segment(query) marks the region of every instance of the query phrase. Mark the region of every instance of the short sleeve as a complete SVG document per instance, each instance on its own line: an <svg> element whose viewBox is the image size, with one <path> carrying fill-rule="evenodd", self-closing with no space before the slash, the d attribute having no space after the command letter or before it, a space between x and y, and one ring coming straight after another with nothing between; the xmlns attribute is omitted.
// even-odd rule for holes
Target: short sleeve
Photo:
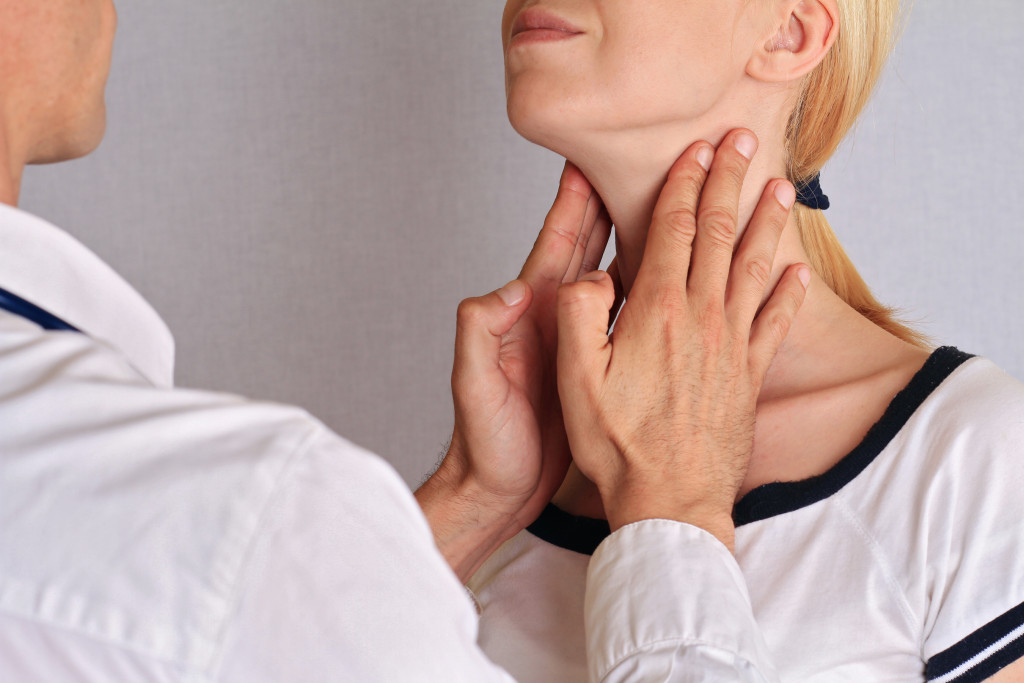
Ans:
<svg viewBox="0 0 1024 683"><path fill-rule="evenodd" d="M972 374L960 384L949 419L936 422L930 443L936 454L932 484L920 502L926 506L927 528L928 612L926 616L923 649L927 681L967 683L988 679L1002 668L1024 656L1024 386L981 359L965 369Z"/></svg>

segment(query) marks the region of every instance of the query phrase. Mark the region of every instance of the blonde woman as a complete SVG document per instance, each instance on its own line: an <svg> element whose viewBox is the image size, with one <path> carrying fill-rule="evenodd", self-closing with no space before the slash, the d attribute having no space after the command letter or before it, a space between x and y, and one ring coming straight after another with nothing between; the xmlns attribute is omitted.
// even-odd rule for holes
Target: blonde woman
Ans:
<svg viewBox="0 0 1024 683"><path fill-rule="evenodd" d="M765 278L769 289L793 263L809 263L815 271L803 305L765 380L758 402L753 453L733 511L734 553L747 581L756 617L783 681L1024 681L1024 527L1024 458L1024 388L989 362L949 347L934 349L875 300L840 247L823 214L827 203L816 178L862 110L891 50L898 10L898 0L508 0L503 22L509 118L519 134L568 158L590 180L614 224L618 272L627 297L638 270L655 201L672 163L698 140L719 144L731 129L742 126L756 133L729 141L753 158L739 204L738 225L747 224L766 185L786 177L800 189L800 199ZM481 607L481 646L521 681L586 681L583 600L589 556L616 526L614 512L580 468L572 466L555 498L532 526L503 545L468 582ZM582 387L560 377L566 432L576 459L630 446L616 434L616 401L644 402L645 396L630 396L628 374L608 373L609 382ZM712 226L725 218L705 213L700 219ZM594 674L628 678L628 670ZM614 333L601 353L614 349Z"/></svg>

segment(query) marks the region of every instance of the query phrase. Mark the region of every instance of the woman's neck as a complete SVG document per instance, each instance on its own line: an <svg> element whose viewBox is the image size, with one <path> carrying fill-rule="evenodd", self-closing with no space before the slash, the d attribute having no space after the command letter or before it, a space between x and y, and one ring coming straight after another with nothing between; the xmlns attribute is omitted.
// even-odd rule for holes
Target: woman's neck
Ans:
<svg viewBox="0 0 1024 683"><path fill-rule="evenodd" d="M851 381L865 371L874 371L869 355L884 349L883 358L907 346L863 317L832 292L815 274L804 303L773 363L763 387L762 398L771 400L818 390L833 381ZM670 166L688 146L688 142L664 150L662 160L652 154L644 157L648 164L634 161L587 159L577 164L601 196L616 228L616 254L624 292L628 295L640 266L654 207ZM740 199L738 216L741 233L749 222L768 182L784 175L784 143L761 136L761 144L746 177ZM791 265L809 262L795 219L790 216L777 250L765 301Z"/></svg>
<svg viewBox="0 0 1024 683"><path fill-rule="evenodd" d="M572 159L590 181L602 199L615 227L616 255L625 293L630 291L640 265L653 212L670 166L695 139L679 143L647 146L628 141L608 148L619 149L644 150L643 154L587 155ZM785 154L782 141L763 136L759 149L752 163L743 187L739 205L739 223L741 230L748 223L767 184L771 179L785 176ZM798 239L786 241L780 248L779 273L787 266L800 260L802 252L790 254L784 252L800 244ZM796 237L794 222L787 229L787 233ZM726 132L722 132L712 143L717 144ZM790 256L795 260L783 263Z"/></svg>
<svg viewBox="0 0 1024 683"><path fill-rule="evenodd" d="M818 277L814 275L805 300L764 381L758 407L758 431L751 466L743 491L767 481L797 479L820 473L839 458L863 435L864 425L852 421L844 430L837 426L846 414L866 418L868 427L896 392L922 364L928 353L890 335L851 308ZM689 142L679 145L666 145L657 153L632 159L570 156L600 194L616 228L616 250L624 291L628 294L641 263L649 225L660 190L675 159L689 146ZM769 180L784 175L784 149L781 142L773 143L762 135L760 148L746 177L739 204L739 229L745 229ZM573 465L553 503L571 513L594 517L602 516L602 503L595 487ZM794 217L790 217L775 257L769 294L791 264L809 262ZM833 425L822 434L798 418L823 395L829 397L830 412L813 424ZM793 465L780 456L813 437L816 444L806 462Z"/></svg>

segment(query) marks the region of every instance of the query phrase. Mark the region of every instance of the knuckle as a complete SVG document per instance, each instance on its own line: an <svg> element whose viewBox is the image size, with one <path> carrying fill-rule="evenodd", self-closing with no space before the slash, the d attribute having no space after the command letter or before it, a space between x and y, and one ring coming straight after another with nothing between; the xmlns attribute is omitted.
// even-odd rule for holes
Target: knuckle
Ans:
<svg viewBox="0 0 1024 683"><path fill-rule="evenodd" d="M484 306L479 298L468 298L459 303L457 310L457 321L460 326L468 326L477 324L484 318Z"/></svg>
<svg viewBox="0 0 1024 683"><path fill-rule="evenodd" d="M770 263L762 256L754 256L745 261L744 267L744 271L751 280L762 289L766 288L770 280L771 268Z"/></svg>
<svg viewBox="0 0 1024 683"><path fill-rule="evenodd" d="M789 215L789 210L784 208L775 201L776 206L772 208L766 221L769 228L769 233L774 240L777 241L786 228Z"/></svg>
<svg viewBox="0 0 1024 683"><path fill-rule="evenodd" d="M655 305L660 316L668 322L679 319L685 312L685 298L683 294L675 289L670 288L659 291L655 299Z"/></svg>
<svg viewBox="0 0 1024 683"><path fill-rule="evenodd" d="M766 322L771 336L777 343L781 343L788 334L790 327L790 317L780 312L776 312L771 314Z"/></svg>
<svg viewBox="0 0 1024 683"><path fill-rule="evenodd" d="M588 305L594 294L593 287L594 283L586 281L573 282L565 283L559 286L557 298L559 307L565 309L574 309Z"/></svg>
<svg viewBox="0 0 1024 683"><path fill-rule="evenodd" d="M684 196L688 197L692 205L696 206L703 191L705 183L705 178L701 169L701 174L688 173L679 181L681 188L681 192Z"/></svg>
<svg viewBox="0 0 1024 683"><path fill-rule="evenodd" d="M698 326L703 344L716 348L726 331L725 316L722 306L713 302L709 302L700 308L698 316Z"/></svg>
<svg viewBox="0 0 1024 683"><path fill-rule="evenodd" d="M719 206L713 206L701 210L698 218L698 222L702 235L705 235L716 243L731 247L736 235L737 220L733 212L726 208Z"/></svg>
<svg viewBox="0 0 1024 683"><path fill-rule="evenodd" d="M534 249L541 248L549 252L559 253L561 249L575 248L578 240L578 235L571 230L557 224L552 223L544 226L534 245Z"/></svg>
<svg viewBox="0 0 1024 683"><path fill-rule="evenodd" d="M675 165L670 171L670 175L669 179L673 186L677 187L680 194L684 196L689 196L695 199L699 196L704 184L703 171L695 164Z"/></svg>
<svg viewBox="0 0 1024 683"><path fill-rule="evenodd" d="M702 327L712 327L719 328L723 326L725 316L723 303L712 298L704 302L699 308L699 319Z"/></svg>
<svg viewBox="0 0 1024 683"><path fill-rule="evenodd" d="M795 317L803 302L804 298L804 293L801 291L794 291L789 291L786 301L786 313L789 318Z"/></svg>
<svg viewBox="0 0 1024 683"><path fill-rule="evenodd" d="M685 208L676 207L663 214L660 221L667 231L681 241L689 244L694 239L697 229L697 222L693 212Z"/></svg>
<svg viewBox="0 0 1024 683"><path fill-rule="evenodd" d="M720 172L731 187L737 190L742 186L749 166L749 161L737 152L734 152L729 158L727 163L722 165Z"/></svg>

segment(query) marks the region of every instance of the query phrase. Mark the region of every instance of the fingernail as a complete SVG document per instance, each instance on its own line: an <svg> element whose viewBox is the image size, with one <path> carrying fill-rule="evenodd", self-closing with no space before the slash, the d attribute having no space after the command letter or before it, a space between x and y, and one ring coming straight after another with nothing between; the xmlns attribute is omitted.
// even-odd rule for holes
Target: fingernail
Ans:
<svg viewBox="0 0 1024 683"><path fill-rule="evenodd" d="M789 209L791 208L795 201L795 190L791 183L785 182L778 182L774 189L774 194L777 200L784 208Z"/></svg>
<svg viewBox="0 0 1024 683"><path fill-rule="evenodd" d="M752 159L757 149L758 145L757 139L751 134L747 133L741 133L736 139L735 145L737 149L743 156L749 160Z"/></svg>
<svg viewBox="0 0 1024 683"><path fill-rule="evenodd" d="M522 301L526 294L526 289L525 284L518 280L514 280L497 291L498 296L502 299L506 306L514 306Z"/></svg>
<svg viewBox="0 0 1024 683"><path fill-rule="evenodd" d="M811 278L811 273L808 267L805 266L798 269L797 276L800 281L806 290L809 285Z"/></svg>
<svg viewBox="0 0 1024 683"><path fill-rule="evenodd" d="M699 164L703 167L705 171L709 171L714 157L714 153L711 147L705 146L699 149L696 155L696 158Z"/></svg>
<svg viewBox="0 0 1024 683"><path fill-rule="evenodd" d="M579 281L593 281L595 282L603 280L605 274L604 271L594 270L578 278Z"/></svg>

